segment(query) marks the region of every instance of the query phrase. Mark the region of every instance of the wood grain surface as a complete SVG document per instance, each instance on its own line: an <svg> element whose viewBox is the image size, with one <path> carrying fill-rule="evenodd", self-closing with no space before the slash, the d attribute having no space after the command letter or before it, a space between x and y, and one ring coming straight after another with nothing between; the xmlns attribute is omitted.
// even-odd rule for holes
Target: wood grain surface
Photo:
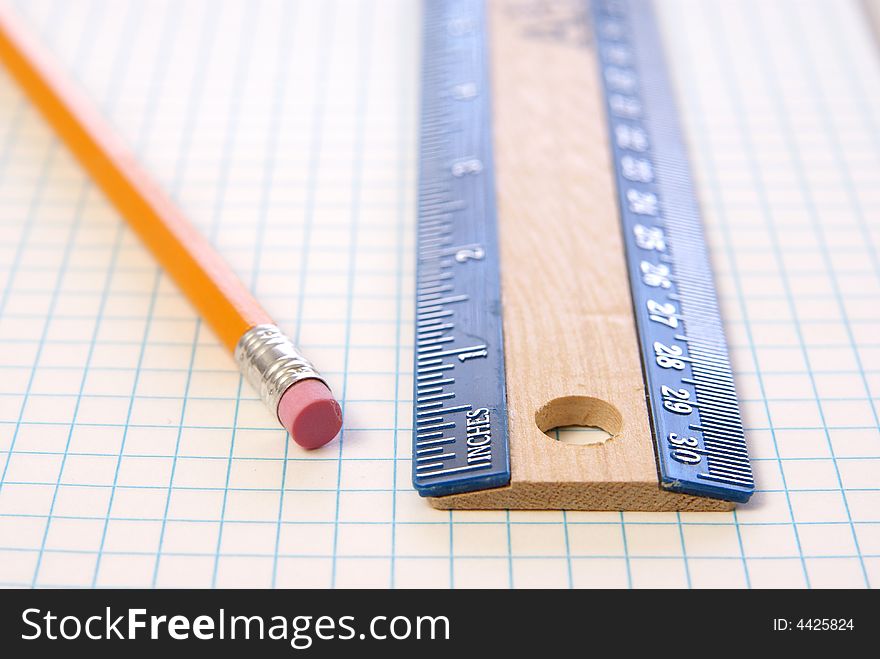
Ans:
<svg viewBox="0 0 880 659"><path fill-rule="evenodd" d="M731 503L666 492L659 485L612 175L612 167L597 77L597 67L580 1L489 0L494 131L512 475L509 487L431 499L433 506L446 509L730 510ZM599 426L613 435L602 444L568 445L551 438L544 431L567 425Z"/></svg>

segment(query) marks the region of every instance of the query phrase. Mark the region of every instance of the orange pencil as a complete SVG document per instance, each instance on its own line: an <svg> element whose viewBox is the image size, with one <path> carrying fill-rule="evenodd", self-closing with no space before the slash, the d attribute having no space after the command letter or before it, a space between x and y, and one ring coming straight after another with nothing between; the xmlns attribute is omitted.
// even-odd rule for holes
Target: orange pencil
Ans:
<svg viewBox="0 0 880 659"><path fill-rule="evenodd" d="M313 449L333 439L341 428L341 410L321 375L282 332L218 254L139 165L128 148L78 90L66 80L60 68L7 7L0 5L0 58L15 79L86 170L234 356L242 372L298 444Z"/></svg>

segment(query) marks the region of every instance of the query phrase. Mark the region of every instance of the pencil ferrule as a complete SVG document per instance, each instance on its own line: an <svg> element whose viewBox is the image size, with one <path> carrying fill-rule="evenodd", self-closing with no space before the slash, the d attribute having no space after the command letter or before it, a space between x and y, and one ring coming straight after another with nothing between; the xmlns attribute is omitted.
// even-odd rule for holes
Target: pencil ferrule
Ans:
<svg viewBox="0 0 880 659"><path fill-rule="evenodd" d="M327 384L323 378L314 367L299 351L293 343L275 324L262 324L253 327L243 334L236 347L234 356L243 375L253 387L259 391L261 398L271 410L273 414L277 414L278 404L285 391L295 383L305 379L316 379Z"/></svg>

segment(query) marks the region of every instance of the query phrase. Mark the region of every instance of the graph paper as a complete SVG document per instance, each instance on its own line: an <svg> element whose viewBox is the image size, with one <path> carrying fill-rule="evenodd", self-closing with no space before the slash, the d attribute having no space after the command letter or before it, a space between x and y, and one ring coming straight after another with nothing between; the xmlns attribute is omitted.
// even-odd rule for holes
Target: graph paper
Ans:
<svg viewBox="0 0 880 659"><path fill-rule="evenodd" d="M732 513L445 512L433 510L410 487L413 292L420 12L415 0L109 2L29 1L17 6L175 199L328 378L344 407L345 427L338 441L312 453L295 446L240 377L226 353L4 73L0 73L0 584L5 586L160 587L782 587L868 586L880 583L880 265L880 60L859 3L662 0L659 10L717 276L758 487L754 500Z"/></svg>

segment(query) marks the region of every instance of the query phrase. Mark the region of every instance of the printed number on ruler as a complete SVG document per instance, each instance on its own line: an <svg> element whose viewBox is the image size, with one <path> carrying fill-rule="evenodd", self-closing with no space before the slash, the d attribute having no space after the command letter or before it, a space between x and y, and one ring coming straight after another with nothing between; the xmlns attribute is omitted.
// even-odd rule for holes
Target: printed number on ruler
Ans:
<svg viewBox="0 0 880 659"><path fill-rule="evenodd" d="M609 129L630 278L662 487L678 492L746 502L754 491L754 484L699 214L663 58L660 38L650 0L591 0L591 10Z"/></svg>
<svg viewBox="0 0 880 659"><path fill-rule="evenodd" d="M510 481L495 208L490 130L484 3L478 0L425 0L424 5L424 42L419 194L413 460L413 484L422 496L439 496L506 485Z"/></svg>

